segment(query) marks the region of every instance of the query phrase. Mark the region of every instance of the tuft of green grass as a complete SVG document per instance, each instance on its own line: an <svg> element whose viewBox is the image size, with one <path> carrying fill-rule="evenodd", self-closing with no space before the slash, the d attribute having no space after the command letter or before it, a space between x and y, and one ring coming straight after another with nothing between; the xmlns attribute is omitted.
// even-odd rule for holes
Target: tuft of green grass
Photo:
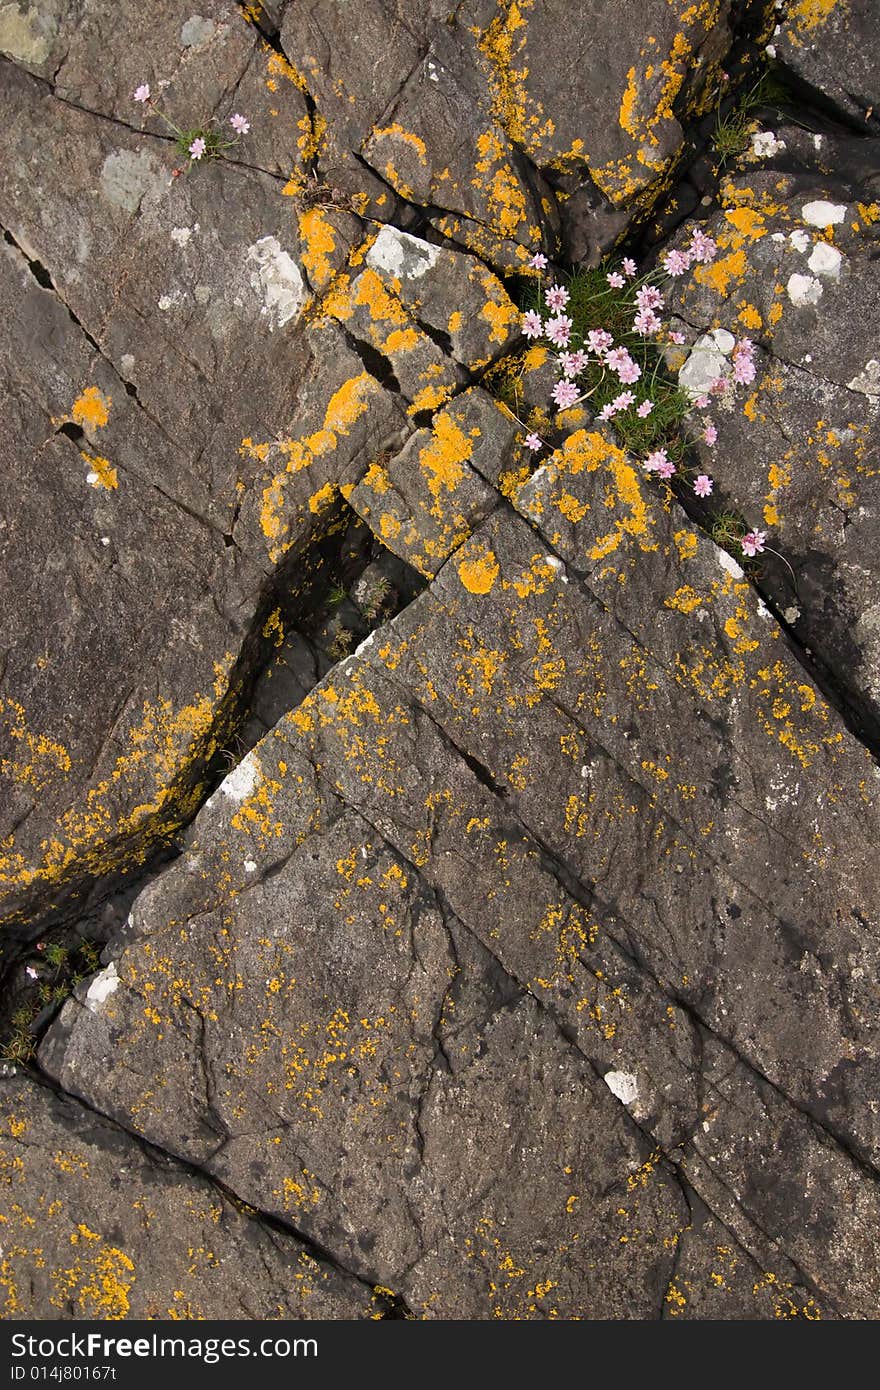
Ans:
<svg viewBox="0 0 880 1390"><path fill-rule="evenodd" d="M217 158L223 150L233 143L223 139L220 131L209 126L179 132L176 139L176 148L183 156L190 157L190 147L197 138L204 139L206 146L206 150L201 159Z"/></svg>

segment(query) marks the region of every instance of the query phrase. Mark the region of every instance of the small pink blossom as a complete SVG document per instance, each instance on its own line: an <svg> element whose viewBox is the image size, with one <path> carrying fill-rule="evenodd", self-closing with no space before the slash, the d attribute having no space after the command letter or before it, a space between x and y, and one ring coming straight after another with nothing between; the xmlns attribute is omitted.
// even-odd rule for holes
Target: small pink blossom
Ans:
<svg viewBox="0 0 880 1390"><path fill-rule="evenodd" d="M545 327L546 335L555 346L563 348L567 347L572 326L572 319L559 313L556 317L548 320Z"/></svg>
<svg viewBox="0 0 880 1390"><path fill-rule="evenodd" d="M588 357L582 350L565 352L560 359L560 365L565 376L570 377L574 377L584 370L588 363Z"/></svg>
<svg viewBox="0 0 880 1390"><path fill-rule="evenodd" d="M734 357L733 374L733 380L738 384L748 384L755 380L756 372L755 365L752 357L741 354Z"/></svg>
<svg viewBox="0 0 880 1390"><path fill-rule="evenodd" d="M547 256L540 252L538 252L532 257L528 263L531 268L538 270L542 270L547 267L548 261Z"/></svg>
<svg viewBox="0 0 880 1390"><path fill-rule="evenodd" d="M637 272L637 267L635 261L630 258L624 258L622 262L622 270L627 279L631 279L634 278Z"/></svg>
<svg viewBox="0 0 880 1390"><path fill-rule="evenodd" d="M613 342L613 338L611 334L605 330L590 330L587 334L587 344L591 351L601 356L605 354L612 346Z"/></svg>
<svg viewBox="0 0 880 1390"><path fill-rule="evenodd" d="M710 399L708 395L704 394L699 396L695 399L694 404L697 409L704 409L708 407L710 403Z"/></svg>
<svg viewBox="0 0 880 1390"><path fill-rule="evenodd" d="M613 402L609 402L602 408L597 417L599 421L606 421L611 419L616 412Z"/></svg>
<svg viewBox="0 0 880 1390"><path fill-rule="evenodd" d="M727 380L723 377L718 377L711 382L709 390L711 395L718 396L725 395L727 391Z"/></svg>
<svg viewBox="0 0 880 1390"><path fill-rule="evenodd" d="M765 547L766 532L755 529L743 536L740 543L744 554L750 557L763 552Z"/></svg>
<svg viewBox="0 0 880 1390"><path fill-rule="evenodd" d="M711 446L716 443L718 436L718 432L716 427L711 423L706 425L703 431L702 437L706 444Z"/></svg>
<svg viewBox="0 0 880 1390"><path fill-rule="evenodd" d="M647 472L658 471L668 463L667 452L665 448L660 448L649 453L644 462L644 467Z"/></svg>
<svg viewBox="0 0 880 1390"><path fill-rule="evenodd" d="M643 336L648 336L657 333L661 328L661 321L650 307L639 310L634 319L633 325L634 331Z"/></svg>
<svg viewBox="0 0 880 1390"><path fill-rule="evenodd" d="M563 379L556 383L551 394L554 401L560 409L565 409L573 405L580 394L578 388L573 382Z"/></svg>
<svg viewBox="0 0 880 1390"><path fill-rule="evenodd" d="M670 460L666 460L658 465L657 470L658 476L666 481L673 476L675 472L675 466Z"/></svg>
<svg viewBox="0 0 880 1390"><path fill-rule="evenodd" d="M527 338L534 338L539 337L543 334L544 328L543 321L539 313L533 310L529 310L524 315L523 320L522 331Z"/></svg>
<svg viewBox="0 0 880 1390"><path fill-rule="evenodd" d="M557 285L553 285L546 293L546 302L549 308L555 311L562 310L567 304L569 300L569 293L564 287Z"/></svg>
<svg viewBox="0 0 880 1390"><path fill-rule="evenodd" d="M715 241L700 229L695 229L692 235L690 247L690 254L693 260L699 263L709 263L714 259L717 253L717 246Z"/></svg>
<svg viewBox="0 0 880 1390"><path fill-rule="evenodd" d="M25 972L29 979L34 980L39 979L39 972L33 967L29 965L25 968Z"/></svg>
<svg viewBox="0 0 880 1390"><path fill-rule="evenodd" d="M671 342L677 345L683 345L685 342L685 336L683 332L670 330L667 335L670 342Z"/></svg>
<svg viewBox="0 0 880 1390"><path fill-rule="evenodd" d="M531 433L526 436L524 441L525 447L534 452L538 451L543 447L542 442L538 435L534 433Z"/></svg>
<svg viewBox="0 0 880 1390"><path fill-rule="evenodd" d="M689 253L674 249L666 252L662 258L662 262L667 274L675 279L687 271L691 262Z"/></svg>
<svg viewBox="0 0 880 1390"><path fill-rule="evenodd" d="M140 103L145 103L149 100L151 95L150 86L145 83L138 86L133 93L133 101Z"/></svg>
<svg viewBox="0 0 880 1390"><path fill-rule="evenodd" d="M650 285L644 285L637 291L635 296L637 305L640 309L652 309L659 310L664 307L664 299L662 294L656 286Z"/></svg>
<svg viewBox="0 0 880 1390"><path fill-rule="evenodd" d="M612 403L616 412L627 409L634 403L635 397L632 391L627 390L619 394Z"/></svg>
<svg viewBox="0 0 880 1390"><path fill-rule="evenodd" d="M643 419L650 415L653 408L653 401L649 399L645 399L640 404L637 409L636 413L638 417Z"/></svg>
<svg viewBox="0 0 880 1390"><path fill-rule="evenodd" d="M237 134L244 135L248 133L250 129L250 123L248 119L239 113L235 113L230 118L230 124Z"/></svg>
<svg viewBox="0 0 880 1390"><path fill-rule="evenodd" d="M207 148L205 139L197 136L189 146L189 154L193 160L200 160L205 153Z"/></svg>
<svg viewBox="0 0 880 1390"><path fill-rule="evenodd" d="M621 383L626 385L633 384L641 377L642 373L641 368L631 357L627 357L627 360L620 365L617 369L617 374Z"/></svg>
<svg viewBox="0 0 880 1390"><path fill-rule="evenodd" d="M624 276L618 272L609 272L606 276L607 281L610 286L615 289L619 289L623 288L625 283Z"/></svg>
<svg viewBox="0 0 880 1390"><path fill-rule="evenodd" d="M693 486L694 493L699 497L704 498L710 496L713 490L713 481L708 475L702 474L695 479Z"/></svg>

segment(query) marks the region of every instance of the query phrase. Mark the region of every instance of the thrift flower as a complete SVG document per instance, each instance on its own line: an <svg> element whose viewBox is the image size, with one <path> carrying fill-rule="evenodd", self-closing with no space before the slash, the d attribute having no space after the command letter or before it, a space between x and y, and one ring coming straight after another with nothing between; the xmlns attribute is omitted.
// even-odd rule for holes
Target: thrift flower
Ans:
<svg viewBox="0 0 880 1390"><path fill-rule="evenodd" d="M535 311L531 310L524 314L522 330L524 334L527 338L536 338L542 335L544 327L540 314Z"/></svg>
<svg viewBox="0 0 880 1390"><path fill-rule="evenodd" d="M640 288L636 293L636 302L639 309L653 309L658 310L664 308L664 299L662 294L656 286L646 285Z"/></svg>
<svg viewBox="0 0 880 1390"><path fill-rule="evenodd" d="M718 432L716 427L710 423L704 429L702 437L706 444L711 446L716 443L718 436Z"/></svg>
<svg viewBox="0 0 880 1390"><path fill-rule="evenodd" d="M645 336L657 333L661 327L661 322L653 310L649 308L639 309L635 317L633 324L634 331Z"/></svg>
<svg viewBox="0 0 880 1390"><path fill-rule="evenodd" d="M582 351L578 350L573 352L570 351L563 354L560 359L560 366L565 376L570 377L577 376L586 366L588 362L587 355Z"/></svg>
<svg viewBox="0 0 880 1390"><path fill-rule="evenodd" d="M560 380L552 390L552 398L560 410L573 405L580 394L576 385L568 380Z"/></svg>
<svg viewBox="0 0 880 1390"><path fill-rule="evenodd" d="M693 486L694 493L699 497L704 498L710 496L713 490L713 481L708 475L702 474L695 479Z"/></svg>
<svg viewBox="0 0 880 1390"><path fill-rule="evenodd" d="M755 529L743 536L740 543L744 554L750 557L763 552L765 547L766 532Z"/></svg>
<svg viewBox="0 0 880 1390"><path fill-rule="evenodd" d="M733 377L734 382L741 384L748 384L754 380L756 375L756 371L753 359L750 357L742 354L738 356L734 356Z"/></svg>
<svg viewBox="0 0 880 1390"><path fill-rule="evenodd" d="M564 315L560 314L546 322L546 336L554 345L562 348L567 347L572 326L572 320Z"/></svg>
<svg viewBox="0 0 880 1390"><path fill-rule="evenodd" d="M712 261L717 253L717 246L715 241L699 229L695 229L692 235L690 247L690 254L693 260L699 263L708 263Z"/></svg>
<svg viewBox="0 0 880 1390"><path fill-rule="evenodd" d="M600 356L604 355L608 349L612 347L613 341L612 335L606 331L601 330L590 330L587 334L587 343L590 350Z"/></svg>
<svg viewBox="0 0 880 1390"><path fill-rule="evenodd" d="M640 378L642 373L640 367L632 358L627 355L627 361L622 364L617 370L617 374L620 380L624 384L633 384Z"/></svg>
<svg viewBox="0 0 880 1390"><path fill-rule="evenodd" d="M531 433L526 436L524 442L525 446L532 451L539 451L542 447L542 441L535 433Z"/></svg>
<svg viewBox="0 0 880 1390"><path fill-rule="evenodd" d="M618 272L611 272L606 275L607 283L613 288L618 289L623 288L625 283L624 276Z"/></svg>
<svg viewBox="0 0 880 1390"><path fill-rule="evenodd" d="M697 409L704 409L708 407L710 403L710 397L704 394L699 396L695 399L694 404Z"/></svg>
<svg viewBox="0 0 880 1390"><path fill-rule="evenodd" d="M666 481L673 476L675 472L675 465L667 459L659 464L657 468L658 476Z"/></svg>
<svg viewBox="0 0 880 1390"><path fill-rule="evenodd" d="M542 270L547 267L548 261L545 254L538 252L531 259L528 263L531 268L538 270ZM533 438L537 436L529 436Z"/></svg>
<svg viewBox="0 0 880 1390"><path fill-rule="evenodd" d="M627 409L634 403L635 397L633 392L627 390L619 394L612 403L616 412Z"/></svg>
<svg viewBox="0 0 880 1390"><path fill-rule="evenodd" d="M659 470L668 463L667 453L665 448L660 448L651 452L644 461L644 465L645 470L650 472Z"/></svg>
<svg viewBox="0 0 880 1390"><path fill-rule="evenodd" d="M250 122L246 117L238 113L234 113L230 118L230 123L237 134L243 135L248 133L250 129Z"/></svg>
<svg viewBox="0 0 880 1390"><path fill-rule="evenodd" d="M622 262L622 270L627 279L631 279L634 278L637 272L637 267L635 261L630 258L624 258Z"/></svg>
<svg viewBox="0 0 880 1390"><path fill-rule="evenodd" d="M685 341L685 336L683 332L670 330L667 334L669 341L677 345L682 345Z"/></svg>
<svg viewBox="0 0 880 1390"><path fill-rule="evenodd" d="M712 381L709 388L711 395L719 396L725 394L727 390L727 380L723 377L718 377Z"/></svg>
<svg viewBox="0 0 880 1390"><path fill-rule="evenodd" d="M690 254L679 250L668 250L661 259L665 270L671 277L676 278L684 273L689 268L691 259Z"/></svg>
<svg viewBox="0 0 880 1390"><path fill-rule="evenodd" d="M555 311L562 310L567 304L569 300L569 292L563 287L558 285L554 285L546 292L546 301L549 308Z"/></svg>
<svg viewBox="0 0 880 1390"><path fill-rule="evenodd" d="M638 407L636 413L638 417L644 419L650 414L653 408L653 400L647 399L642 401Z"/></svg>
<svg viewBox="0 0 880 1390"><path fill-rule="evenodd" d="M207 147L205 139L197 136L189 146L189 154L193 160L199 160L205 154Z"/></svg>
<svg viewBox="0 0 880 1390"><path fill-rule="evenodd" d="M614 404L610 402L605 405L599 413L597 417L599 421L606 421L612 419L616 412L615 409Z"/></svg>
<svg viewBox="0 0 880 1390"><path fill-rule="evenodd" d="M135 90L133 94L133 101L140 103L146 103L150 98L151 92L148 84L140 84Z"/></svg>
<svg viewBox="0 0 880 1390"><path fill-rule="evenodd" d="M35 980L39 979L39 973L33 966L27 965L25 971L26 975L32 980Z"/></svg>

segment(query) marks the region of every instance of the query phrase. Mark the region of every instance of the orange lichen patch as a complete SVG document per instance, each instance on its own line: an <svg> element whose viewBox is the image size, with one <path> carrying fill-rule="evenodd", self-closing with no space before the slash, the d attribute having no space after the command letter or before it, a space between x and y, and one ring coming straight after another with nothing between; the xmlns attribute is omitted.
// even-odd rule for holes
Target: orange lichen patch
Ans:
<svg viewBox="0 0 880 1390"><path fill-rule="evenodd" d="M736 230L743 237L750 241L756 241L767 234L766 220L763 213L747 206L739 206L725 211L725 218Z"/></svg>
<svg viewBox="0 0 880 1390"><path fill-rule="evenodd" d="M447 330L450 335L455 335L461 330L463 323L463 316L461 312L457 310L451 313L447 325Z"/></svg>
<svg viewBox="0 0 880 1390"><path fill-rule="evenodd" d="M485 194L493 227L504 236L514 238L527 219L527 211L524 190L499 136L493 129L482 133L477 139L477 152L479 156L475 162L475 175L471 182L476 190Z"/></svg>
<svg viewBox="0 0 880 1390"><path fill-rule="evenodd" d="M6 727L6 735L18 745L20 756L13 758L0 758L0 775L22 785L27 785L37 792L43 790L57 774L69 773L71 769L71 760L67 749L58 741L44 734L35 734L28 730L24 706L10 697L0 697L0 720Z"/></svg>
<svg viewBox="0 0 880 1390"><path fill-rule="evenodd" d="M329 258L336 249L334 229L322 208L314 208L300 214L298 218L299 235L303 244L302 254L302 262L313 287L318 290L326 289L333 276L333 267Z"/></svg>
<svg viewBox="0 0 880 1390"><path fill-rule="evenodd" d="M95 385L85 389L76 399L71 410L71 417L74 422L84 428L95 429L105 427L109 418L109 409L112 402L112 398L103 394Z"/></svg>
<svg viewBox="0 0 880 1390"><path fill-rule="evenodd" d="M457 566L458 576L464 588L473 595L485 595L491 591L499 574L500 567L493 552L487 548L482 554L462 559Z"/></svg>
<svg viewBox="0 0 880 1390"><path fill-rule="evenodd" d="M548 492L552 504L570 519L581 520L572 516L572 499L564 483L567 476L575 477L585 471L592 473L603 468L609 476L610 487L606 500L610 510L618 512L611 530L596 540L588 552L591 559L599 560L617 549L626 534L636 538L642 550L651 550L657 547L651 536L648 508L642 495L637 474L624 451L597 432L580 429L571 434L545 464ZM580 516L586 515L587 506ZM561 485L557 493L556 484Z"/></svg>
<svg viewBox="0 0 880 1390"><path fill-rule="evenodd" d="M422 166L428 167L427 150L425 142L422 138L415 134L407 131L398 122L387 126L375 129L373 133L373 140L390 139L399 142L414 150Z"/></svg>
<svg viewBox="0 0 880 1390"><path fill-rule="evenodd" d="M415 394L407 410L407 415L415 415L425 410L434 410L446 402L452 394L455 388L454 382L445 384L433 386L425 386Z"/></svg>
<svg viewBox="0 0 880 1390"><path fill-rule="evenodd" d="M744 250L738 249L708 265L697 265L694 270L694 280L699 284L707 286L723 297L727 297L731 281L741 280L747 270L747 261Z"/></svg>
<svg viewBox="0 0 880 1390"><path fill-rule="evenodd" d="M839 0L799 0L789 9L787 17L789 24L793 23L799 29L807 32L811 32L824 25L832 13L838 6Z"/></svg>
<svg viewBox="0 0 880 1390"><path fill-rule="evenodd" d="M492 21L485 31L471 30L477 39L477 48L489 65L489 76L492 93L492 113L512 142L523 147L529 145L526 112L528 97L526 82L528 75L524 52L527 32L527 26L522 14L523 9L531 8L532 0L513 1Z"/></svg>
<svg viewBox="0 0 880 1390"><path fill-rule="evenodd" d="M513 329L519 326L521 314L496 276L483 267L476 267L470 272L469 279L479 283L485 295L485 300L479 311L479 317L489 325L489 342L504 345L510 337Z"/></svg>
<svg viewBox="0 0 880 1390"><path fill-rule="evenodd" d="M763 327L763 320L761 315L757 308L746 301L739 310L737 316L739 320L747 329L758 331Z"/></svg>
<svg viewBox="0 0 880 1390"><path fill-rule="evenodd" d="M106 458L81 451L81 456L89 467L89 472L87 480L91 486L108 490L118 489L118 482L117 471Z"/></svg>
<svg viewBox="0 0 880 1390"><path fill-rule="evenodd" d="M445 411L436 417L432 427L432 438L425 448L419 452L419 464L432 496L438 500L442 488L453 492L465 476L464 465L473 455L473 442Z"/></svg>

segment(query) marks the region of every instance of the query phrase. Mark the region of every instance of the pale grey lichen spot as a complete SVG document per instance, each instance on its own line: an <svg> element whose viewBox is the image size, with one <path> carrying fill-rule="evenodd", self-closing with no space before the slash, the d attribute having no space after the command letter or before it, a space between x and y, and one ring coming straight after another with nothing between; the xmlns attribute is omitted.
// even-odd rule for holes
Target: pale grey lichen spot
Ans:
<svg viewBox="0 0 880 1390"><path fill-rule="evenodd" d="M618 1100L627 1107L638 1099L638 1088L637 1077L633 1074L621 1071L611 1070L603 1076L605 1083Z"/></svg>
<svg viewBox="0 0 880 1390"><path fill-rule="evenodd" d="M871 397L880 397L880 359L870 359L865 365L864 370L851 380L848 384L849 389Z"/></svg>
<svg viewBox="0 0 880 1390"><path fill-rule="evenodd" d="M791 303L797 307L814 306L822 296L823 288L819 280L813 277L795 273L789 277L786 288L787 295Z"/></svg>
<svg viewBox="0 0 880 1390"><path fill-rule="evenodd" d="M387 225L381 229L366 257L366 264L373 269L399 279L414 280L420 278L437 263L439 256L437 249L427 242Z"/></svg>
<svg viewBox="0 0 880 1390"><path fill-rule="evenodd" d="M839 279L843 255L837 248L823 241L818 241L815 246L807 262L809 269L818 275L833 279Z"/></svg>
<svg viewBox="0 0 880 1390"><path fill-rule="evenodd" d="M720 568L730 575L736 580L741 580L744 576L744 571L737 561L725 550L718 546L716 553Z"/></svg>
<svg viewBox="0 0 880 1390"><path fill-rule="evenodd" d="M85 1006L91 1013L98 1013L102 1004L116 991L120 982L115 963L111 962L107 967L94 977L90 984L85 997Z"/></svg>
<svg viewBox="0 0 880 1390"><path fill-rule="evenodd" d="M227 776L220 785L219 792L226 798L236 803L240 803L253 793L259 782L261 770L259 762L252 751Z"/></svg>
<svg viewBox="0 0 880 1390"><path fill-rule="evenodd" d="M57 15L41 14L34 6L22 10L17 0L13 3L0 5L0 51L15 61L25 64L40 64L48 58L58 27Z"/></svg>
<svg viewBox="0 0 880 1390"><path fill-rule="evenodd" d="M218 25L211 19L203 16L193 15L183 25L180 32L181 45L188 48L201 46L210 42L218 31Z"/></svg>
<svg viewBox="0 0 880 1390"><path fill-rule="evenodd" d="M261 313L268 318L270 331L282 327L290 321L299 318L306 303L307 297L303 276L298 266L288 252L284 251L276 237L266 235L248 248L247 260L257 266L251 276L251 285L259 294L263 302Z"/></svg>
<svg viewBox="0 0 880 1390"><path fill-rule="evenodd" d="M846 205L834 204L825 200L814 200L802 206L802 216L804 221L810 225L821 228L840 223L845 220L847 210Z"/></svg>
<svg viewBox="0 0 880 1390"><path fill-rule="evenodd" d="M99 178L99 187L102 194L109 203L129 213L137 212L145 198L162 196L167 187L167 174L155 164L150 154L145 151L118 151L108 155L104 160Z"/></svg>
<svg viewBox="0 0 880 1390"><path fill-rule="evenodd" d="M679 372L679 384L693 399L708 392L713 382L727 373L729 355L735 344L735 339L727 330L719 329L699 337Z"/></svg>

